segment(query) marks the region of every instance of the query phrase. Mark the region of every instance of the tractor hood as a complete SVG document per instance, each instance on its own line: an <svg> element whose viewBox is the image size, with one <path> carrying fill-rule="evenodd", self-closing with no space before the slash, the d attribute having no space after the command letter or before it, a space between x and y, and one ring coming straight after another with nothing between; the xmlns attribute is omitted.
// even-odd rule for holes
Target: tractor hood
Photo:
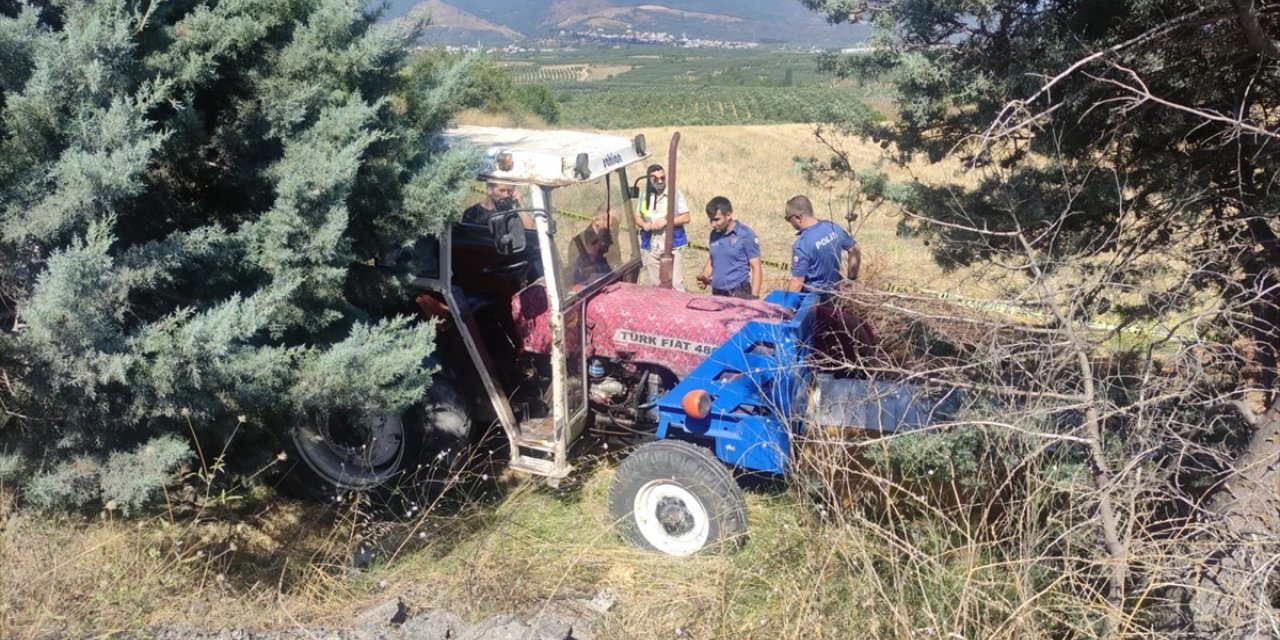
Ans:
<svg viewBox="0 0 1280 640"><path fill-rule="evenodd" d="M621 359L663 366L679 376L686 375L748 322L754 320L774 322L791 314L783 307L760 301L698 295L672 290L620 282L608 287L587 302L586 313L588 355L611 359Z"/></svg>
<svg viewBox="0 0 1280 640"><path fill-rule="evenodd" d="M586 350L588 356L660 365L682 378L750 321L760 320L773 323L791 316L792 310L766 302L691 294L649 286L618 282L604 288L586 302ZM840 362L856 362L865 346L877 343L870 325L854 314L832 306L820 305L816 310L813 331L814 349L825 357ZM520 347L525 352L550 354L552 341L549 319L549 307L544 286L538 282L521 291L512 299L512 310ZM567 318L569 336L577 334L579 318Z"/></svg>
<svg viewBox="0 0 1280 640"><path fill-rule="evenodd" d="M619 281L602 289L586 302L587 356L641 362L662 366L678 376L684 377L748 322L755 320L775 322L792 314L787 308L761 301L707 296ZM551 353L551 333L546 289L537 282L517 294L511 303L512 317L524 351L534 353ZM571 318L567 322L571 336L576 329L577 322Z"/></svg>

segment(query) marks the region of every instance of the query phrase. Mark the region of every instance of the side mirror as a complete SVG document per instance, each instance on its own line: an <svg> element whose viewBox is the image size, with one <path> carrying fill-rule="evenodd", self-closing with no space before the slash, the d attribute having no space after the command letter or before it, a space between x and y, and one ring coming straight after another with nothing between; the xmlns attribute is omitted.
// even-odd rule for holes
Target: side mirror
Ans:
<svg viewBox="0 0 1280 640"><path fill-rule="evenodd" d="M522 252L526 247L526 237L523 223L520 214L515 211L510 211L490 217L489 222L490 230L494 239L495 250L501 255L510 255Z"/></svg>

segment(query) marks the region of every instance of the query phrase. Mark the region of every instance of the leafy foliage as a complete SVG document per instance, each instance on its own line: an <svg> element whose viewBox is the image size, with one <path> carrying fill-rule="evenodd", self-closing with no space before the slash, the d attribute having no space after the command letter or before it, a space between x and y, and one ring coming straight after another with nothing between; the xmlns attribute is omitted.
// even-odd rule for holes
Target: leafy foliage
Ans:
<svg viewBox="0 0 1280 640"><path fill-rule="evenodd" d="M1065 256L1093 258L1118 250L1138 259L1163 252L1174 242L1198 260L1192 268L1219 275L1197 278L1193 284L1230 299L1250 295L1267 264L1276 264L1274 232L1263 222L1276 206L1276 193L1265 186L1280 166L1271 135L1280 66L1250 45L1233 5L1195 0L1135 0L1111 4L1080 0L1044 3L1009 0L975 3L942 0L875 2L801 0L833 21L868 19L878 28L874 53L855 56L826 55L822 65L841 76L879 76L894 80L900 119L889 126L853 112L834 122L847 130L892 144L899 160L922 154L935 161L948 153L960 154L974 171L946 186L913 184L886 194L914 212L943 225L904 223L904 231L928 236L942 265L956 267L1025 251L1007 233L1023 232L1040 257L1038 267L1051 271ZM1155 291L1148 302L1125 297L1129 282L1105 280L1087 295L1097 313L1122 307L1131 315L1152 317L1160 300L1188 292ZM1147 266L1146 282L1164 281L1187 265Z"/></svg>
<svg viewBox="0 0 1280 640"><path fill-rule="evenodd" d="M471 55L454 54L443 50L428 50L414 57L407 72L414 77L430 77L438 73L439 69L468 63L469 73L458 98L458 106L479 109L493 113L532 113L548 123L557 123L560 118L560 108L551 91L543 85L517 85L512 73L492 59L475 54Z"/></svg>
<svg viewBox="0 0 1280 640"><path fill-rule="evenodd" d="M350 268L444 228L474 171L475 158L466 151L443 151L437 133L464 98L470 60L453 60L424 75L401 75L413 35L377 27L361 1L341 0L170 2L72 0L53 9L40 4L1 4L0 13L0 315L8 410L29 418L5 427L4 448L23 453L33 474L29 496L44 504L81 504L100 496L129 509L142 506L185 455L173 433L188 433L186 418L211 433L230 431L240 417L281 430L295 412L331 408L396 412L421 396L431 377L432 326L373 312L347 296Z"/></svg>
<svg viewBox="0 0 1280 640"><path fill-rule="evenodd" d="M100 500L111 509L119 509L126 515L144 506L157 496L165 486L173 483L179 467L191 457L191 452L186 442L172 435L162 435L133 450L112 452L103 463L89 456L77 458L47 474L37 476L28 486L28 499L35 504L46 507L75 505L80 506Z"/></svg>

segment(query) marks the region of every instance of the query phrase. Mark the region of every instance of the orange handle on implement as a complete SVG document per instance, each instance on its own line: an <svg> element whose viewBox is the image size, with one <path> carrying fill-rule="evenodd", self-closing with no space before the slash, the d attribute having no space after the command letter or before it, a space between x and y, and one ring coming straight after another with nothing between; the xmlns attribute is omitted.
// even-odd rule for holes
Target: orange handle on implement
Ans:
<svg viewBox="0 0 1280 640"><path fill-rule="evenodd" d="M667 172L667 209L665 243L664 249L660 259L659 282L659 287L669 289L673 288L672 278L674 261L673 246L674 225L676 201L677 149L680 138L680 132L674 132L669 147Z"/></svg>

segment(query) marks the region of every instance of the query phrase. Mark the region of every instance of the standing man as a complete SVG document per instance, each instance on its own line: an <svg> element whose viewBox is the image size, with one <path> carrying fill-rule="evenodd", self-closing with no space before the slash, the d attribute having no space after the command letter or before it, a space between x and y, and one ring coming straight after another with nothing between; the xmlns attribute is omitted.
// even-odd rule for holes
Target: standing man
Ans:
<svg viewBox="0 0 1280 640"><path fill-rule="evenodd" d="M746 225L735 220L730 199L717 195L706 204L706 212L711 226L709 259L697 278L698 286L705 288L710 285L714 295L756 300L759 296L762 279L761 255L756 234Z"/></svg>
<svg viewBox="0 0 1280 640"><path fill-rule="evenodd" d="M485 198L479 202L464 210L462 217L462 223L474 224L488 226L490 218L499 213L523 207L518 186L487 181ZM532 217L521 211L520 216L525 229L531 229L535 227Z"/></svg>
<svg viewBox="0 0 1280 640"><path fill-rule="evenodd" d="M660 262L666 243L666 221L668 202L665 171L661 165L655 164L647 168L648 180L645 197L635 215L635 222L639 230L642 261L650 284L660 284ZM691 220L687 202L678 189L675 193L675 216L671 242L673 251L672 285L675 290L684 291L682 264L682 249L689 243L684 227Z"/></svg>
<svg viewBox="0 0 1280 640"><path fill-rule="evenodd" d="M843 253L848 253L848 260L844 274L851 280L856 280L860 269L860 251L855 241L844 229L829 221L816 219L811 202L806 196L798 195L786 201L784 218L797 232L793 246L792 269L791 277L786 286L787 291L811 290L821 293L825 301L842 278L840 264Z"/></svg>

